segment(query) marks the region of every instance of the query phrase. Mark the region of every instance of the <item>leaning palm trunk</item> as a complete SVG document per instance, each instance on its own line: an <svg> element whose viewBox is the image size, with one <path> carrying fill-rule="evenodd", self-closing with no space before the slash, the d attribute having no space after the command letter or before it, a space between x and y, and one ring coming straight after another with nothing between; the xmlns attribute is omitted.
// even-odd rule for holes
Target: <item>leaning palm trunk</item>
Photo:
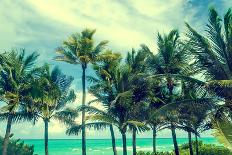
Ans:
<svg viewBox="0 0 232 155"><path fill-rule="evenodd" d="M171 129L173 141L175 153L175 155L179 155L179 151L176 137L176 133L174 124L171 122Z"/></svg>
<svg viewBox="0 0 232 155"><path fill-rule="evenodd" d="M156 132L156 126L154 124L153 129L153 153L156 154L156 140L157 132L156 134L157 130Z"/></svg>
<svg viewBox="0 0 232 155"><path fill-rule="evenodd" d="M45 124L44 133L45 147L45 155L46 155L50 154L48 152L48 119L44 119L44 126Z"/></svg>
<svg viewBox="0 0 232 155"><path fill-rule="evenodd" d="M85 123L85 109L83 109L82 112L82 155L86 155L86 138ZM86 91L85 88L86 90L85 86L86 88L85 83L85 76L86 66L82 66L83 71L82 78L82 87L83 91L82 102L82 106L85 106L86 95Z"/></svg>
<svg viewBox="0 0 232 155"><path fill-rule="evenodd" d="M122 131L121 130L123 144L123 155L127 155L127 150L126 137L126 133Z"/></svg>
<svg viewBox="0 0 232 155"><path fill-rule="evenodd" d="M196 132L195 134L195 139L196 145L195 143L196 147L195 145L196 149L195 147L196 155L200 154L199 153L198 144L198 138Z"/></svg>
<svg viewBox="0 0 232 155"><path fill-rule="evenodd" d="M110 125L110 129L112 142L112 147L114 155L117 155L116 145L114 132L113 127L114 126Z"/></svg>
<svg viewBox="0 0 232 155"><path fill-rule="evenodd" d="M191 139L191 132L189 130L188 133L189 147L190 155L193 155L192 140Z"/></svg>
<svg viewBox="0 0 232 155"><path fill-rule="evenodd" d="M12 123L12 119L13 119L11 115L8 117L6 130L5 137L3 142L2 151L2 155L7 155L7 151L10 135Z"/></svg>
<svg viewBox="0 0 232 155"><path fill-rule="evenodd" d="M132 133L133 131L132 135L132 139L133 151L133 155L136 155L136 129L133 129Z"/></svg>

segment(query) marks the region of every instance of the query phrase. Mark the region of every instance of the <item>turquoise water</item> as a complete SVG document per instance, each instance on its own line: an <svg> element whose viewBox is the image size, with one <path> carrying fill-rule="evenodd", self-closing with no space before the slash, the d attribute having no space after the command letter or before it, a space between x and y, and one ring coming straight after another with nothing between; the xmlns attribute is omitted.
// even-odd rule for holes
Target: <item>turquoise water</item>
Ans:
<svg viewBox="0 0 232 155"><path fill-rule="evenodd" d="M53 140L49 140L49 154L52 155L81 155L81 141L80 139L74 140L76 139L51 139ZM111 140L112 139L88 139L87 142L87 154L90 155L112 155ZM158 138L157 141L157 150L160 151L165 151L172 150L173 148L172 139L170 138ZM138 138L137 141L137 150L150 151L152 151L152 139L148 138ZM35 140L24 140L26 144L34 144L35 148L35 153L39 155L43 155L44 153L44 141L41 139L37 140L33 139ZM203 140L204 143L218 144L215 138L202 138L199 140ZM122 154L122 144L120 139L116 140L117 149L120 155ZM127 140L128 146L128 154L130 155L132 151L132 141L133 140L129 139ZM188 143L186 142L189 141L185 138L178 138L178 144Z"/></svg>

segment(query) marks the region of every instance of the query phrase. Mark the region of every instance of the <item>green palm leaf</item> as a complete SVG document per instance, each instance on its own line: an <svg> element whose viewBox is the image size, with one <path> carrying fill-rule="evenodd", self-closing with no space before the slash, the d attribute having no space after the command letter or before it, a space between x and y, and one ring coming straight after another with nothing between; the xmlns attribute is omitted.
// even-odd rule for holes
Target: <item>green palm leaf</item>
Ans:
<svg viewBox="0 0 232 155"><path fill-rule="evenodd" d="M232 151L232 135L231 128L232 130L232 125L231 121L228 120L228 118L225 118L221 119L214 119L213 124L213 129L215 129L213 134L217 139L219 142Z"/></svg>

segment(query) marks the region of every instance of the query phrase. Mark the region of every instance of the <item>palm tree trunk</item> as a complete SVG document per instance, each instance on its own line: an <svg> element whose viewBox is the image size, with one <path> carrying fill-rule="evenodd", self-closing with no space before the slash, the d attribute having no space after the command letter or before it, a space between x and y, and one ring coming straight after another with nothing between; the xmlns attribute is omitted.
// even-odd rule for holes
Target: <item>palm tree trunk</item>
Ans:
<svg viewBox="0 0 232 155"><path fill-rule="evenodd" d="M82 155L86 155L86 137L85 122L85 109L83 109L82 112ZM85 76L86 66L82 66L83 73L82 76L82 87L83 91L82 102L83 107L85 105L86 95L86 88L85 81L86 83L85 78Z"/></svg>
<svg viewBox="0 0 232 155"><path fill-rule="evenodd" d="M5 134L5 137L3 142L2 151L2 155L7 155L7 150L9 142L10 135L12 123L12 119L13 119L11 115L8 117L6 130Z"/></svg>
<svg viewBox="0 0 232 155"><path fill-rule="evenodd" d="M116 145L114 132L113 127L114 126L110 125L110 129L112 142L112 147L114 155L117 155Z"/></svg>
<svg viewBox="0 0 232 155"><path fill-rule="evenodd" d="M198 142L198 138L196 133L195 132L195 137L196 145L195 143L196 147L195 145L196 149L195 152L196 150L196 155L200 154L199 153Z"/></svg>
<svg viewBox="0 0 232 155"><path fill-rule="evenodd" d="M123 146L123 155L127 155L127 150L126 137L126 133L125 132L121 132L122 136Z"/></svg>
<svg viewBox="0 0 232 155"><path fill-rule="evenodd" d="M189 143L189 147L190 155L193 155L192 140L191 139L191 133L192 132L188 131L188 135Z"/></svg>
<svg viewBox="0 0 232 155"><path fill-rule="evenodd" d="M45 147L45 155L46 155L50 154L48 152L48 119L44 119L44 126L45 124L44 133Z"/></svg>
<svg viewBox="0 0 232 155"><path fill-rule="evenodd" d="M175 155L179 155L179 151L176 137L175 127L173 123L171 121L171 129L173 141L175 153Z"/></svg>
<svg viewBox="0 0 232 155"><path fill-rule="evenodd" d="M157 132L156 134L157 130L156 132L156 127L157 126L153 125L153 153L156 154L156 140Z"/></svg>
<svg viewBox="0 0 232 155"><path fill-rule="evenodd" d="M133 151L133 155L136 155L136 129L133 129L132 138Z"/></svg>

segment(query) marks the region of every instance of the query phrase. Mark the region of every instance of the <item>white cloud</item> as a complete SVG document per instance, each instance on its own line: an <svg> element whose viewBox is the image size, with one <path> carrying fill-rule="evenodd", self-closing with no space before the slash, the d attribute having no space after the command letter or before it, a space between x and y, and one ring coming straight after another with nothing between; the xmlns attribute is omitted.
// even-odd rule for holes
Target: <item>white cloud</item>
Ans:
<svg viewBox="0 0 232 155"><path fill-rule="evenodd" d="M57 24L61 23L73 26L78 30L80 30L86 27L95 28L97 29L97 35L102 37L97 39L105 39L109 40L111 45L117 49L124 53L126 52L122 50L129 50L133 47L138 47L141 43L145 43L149 45L149 47L155 50L155 41L157 31L165 32L173 28L182 27L184 20L190 18L188 15L184 14L182 7L183 7L184 0L155 1L149 0L145 2L141 0L135 1L125 1L125 3L120 1L112 1L108 0L98 1L99 0L85 1L80 0L78 1L61 1L53 0L47 1L43 0L39 1L27 0L28 3L37 13L42 15L46 18L53 20L57 22Z"/></svg>

